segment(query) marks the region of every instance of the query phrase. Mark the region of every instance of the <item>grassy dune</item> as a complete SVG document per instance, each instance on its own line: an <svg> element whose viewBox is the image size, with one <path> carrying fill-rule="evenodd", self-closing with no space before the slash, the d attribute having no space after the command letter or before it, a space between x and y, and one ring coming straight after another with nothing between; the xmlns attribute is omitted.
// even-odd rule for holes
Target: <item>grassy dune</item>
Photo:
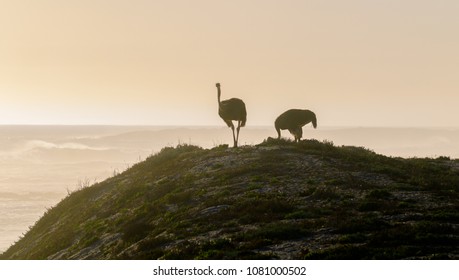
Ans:
<svg viewBox="0 0 459 280"><path fill-rule="evenodd" d="M0 256L3 259L405 259L459 259L459 161L443 157L432 159L407 159L386 157L360 147L335 147L333 143L305 140L297 144L288 141L269 138L261 144L234 149L223 146L208 149L187 145L167 148L120 174L95 185L85 187L69 195L46 213L21 239Z"/></svg>

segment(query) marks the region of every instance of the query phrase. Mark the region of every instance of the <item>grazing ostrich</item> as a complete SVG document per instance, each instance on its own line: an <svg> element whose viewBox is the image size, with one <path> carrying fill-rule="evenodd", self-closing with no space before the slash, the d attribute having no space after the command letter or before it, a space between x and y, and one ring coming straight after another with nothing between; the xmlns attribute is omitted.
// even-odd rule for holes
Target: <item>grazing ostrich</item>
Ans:
<svg viewBox="0 0 459 280"><path fill-rule="evenodd" d="M233 135L234 147L237 147L238 139L239 135L240 127L244 127L246 123L247 114L245 104L242 100L237 98L233 98L226 100L220 101L221 94L220 83L215 83L218 91L218 114L228 126L232 129ZM237 136L235 136L234 126L232 121L234 120L237 121Z"/></svg>
<svg viewBox="0 0 459 280"><path fill-rule="evenodd" d="M316 116L313 112L308 110L294 109L290 109L280 115L275 121L275 128L278 134L278 138L282 137L281 136L281 129L283 130L288 129L291 134L295 137L295 142L299 142L301 140L303 132L302 129L303 126L311 122L312 122L314 128L318 127L317 126L317 121Z"/></svg>

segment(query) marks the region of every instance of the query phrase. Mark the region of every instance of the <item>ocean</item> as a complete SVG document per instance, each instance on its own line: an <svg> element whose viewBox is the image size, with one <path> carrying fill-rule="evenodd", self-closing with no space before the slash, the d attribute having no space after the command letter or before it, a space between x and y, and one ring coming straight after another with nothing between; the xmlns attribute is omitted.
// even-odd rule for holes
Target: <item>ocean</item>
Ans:
<svg viewBox="0 0 459 280"><path fill-rule="evenodd" d="M70 193L82 186L101 181L128 168L134 164L161 150L164 146L175 146L179 144L189 144L198 145L204 148L210 148L223 144L232 145L232 135L230 129L223 125L216 127L117 126L0 126L0 252L5 250L27 232L48 208L52 207ZM303 137L330 141L337 145L362 146L381 154L398 157L430 157L447 156L453 159L459 158L459 128L376 128L320 127L315 130L309 125L303 128ZM274 127L242 127L239 141L241 145L255 145L270 137L277 137ZM288 131L283 131L281 136L292 138Z"/></svg>

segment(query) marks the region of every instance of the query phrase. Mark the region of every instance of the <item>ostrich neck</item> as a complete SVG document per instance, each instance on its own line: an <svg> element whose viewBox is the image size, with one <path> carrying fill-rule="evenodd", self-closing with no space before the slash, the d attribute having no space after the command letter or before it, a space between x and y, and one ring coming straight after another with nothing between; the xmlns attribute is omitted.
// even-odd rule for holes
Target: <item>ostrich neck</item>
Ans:
<svg viewBox="0 0 459 280"><path fill-rule="evenodd" d="M218 89L218 102L220 105L221 99L220 101L221 97L221 90L218 86L217 91Z"/></svg>

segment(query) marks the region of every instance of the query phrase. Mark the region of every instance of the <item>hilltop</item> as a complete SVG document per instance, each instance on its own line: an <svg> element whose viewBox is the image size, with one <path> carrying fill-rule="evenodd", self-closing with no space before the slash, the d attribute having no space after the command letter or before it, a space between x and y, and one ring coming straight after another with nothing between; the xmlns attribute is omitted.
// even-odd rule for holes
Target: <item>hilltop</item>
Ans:
<svg viewBox="0 0 459 280"><path fill-rule="evenodd" d="M44 214L21 239L0 256L3 259L405 259L459 259L459 161L444 157L403 159L383 156L361 147L344 146L338 147L329 142L306 140L297 143L269 138L261 144L233 149L223 146L207 149L189 145L163 148L160 152L120 174L101 182L73 192Z"/></svg>

